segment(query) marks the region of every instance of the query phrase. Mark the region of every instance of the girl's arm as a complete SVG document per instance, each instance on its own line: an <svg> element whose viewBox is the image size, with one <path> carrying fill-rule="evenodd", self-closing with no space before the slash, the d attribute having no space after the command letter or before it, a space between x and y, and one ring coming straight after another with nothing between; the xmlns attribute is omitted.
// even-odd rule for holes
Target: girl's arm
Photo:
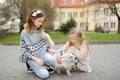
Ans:
<svg viewBox="0 0 120 80"><path fill-rule="evenodd" d="M34 56L31 56L31 59L35 61L38 65L43 66L44 64L43 60L40 59Z"/></svg>
<svg viewBox="0 0 120 80"><path fill-rule="evenodd" d="M64 46L60 49L57 50L57 52L61 55L62 55L69 49L69 45L67 41Z"/></svg>
<svg viewBox="0 0 120 80"><path fill-rule="evenodd" d="M50 54L52 54L57 53L56 50L53 49L48 47L47 50Z"/></svg>
<svg viewBox="0 0 120 80"><path fill-rule="evenodd" d="M66 44L62 47L62 51L63 49L65 53L70 47L69 44L69 42L66 42Z"/></svg>
<svg viewBox="0 0 120 80"><path fill-rule="evenodd" d="M78 58L80 59L88 57L90 57L89 52L86 45L82 45L78 48L80 49L75 49L75 53Z"/></svg>

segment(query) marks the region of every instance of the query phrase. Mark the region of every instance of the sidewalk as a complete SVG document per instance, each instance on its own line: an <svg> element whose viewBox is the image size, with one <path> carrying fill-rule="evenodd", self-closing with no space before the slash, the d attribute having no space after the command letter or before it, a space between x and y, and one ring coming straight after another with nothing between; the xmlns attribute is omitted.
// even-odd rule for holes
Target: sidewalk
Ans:
<svg viewBox="0 0 120 80"><path fill-rule="evenodd" d="M73 76L71 77L70 77L65 74L59 74L53 73L55 74L50 74L50 76L48 80L119 80L120 78L120 62L119 64L120 58L120 45L118 44L109 44L107 45L90 45L90 47L92 54L90 63L93 69L94 70L90 73L78 72L72 72ZM19 48L19 46L0 46L0 76L0 80L41 80L41 79L37 77L34 73L28 73L26 68L25 64L21 63L18 62ZM64 45L57 45L53 48L58 49L60 48Z"/></svg>

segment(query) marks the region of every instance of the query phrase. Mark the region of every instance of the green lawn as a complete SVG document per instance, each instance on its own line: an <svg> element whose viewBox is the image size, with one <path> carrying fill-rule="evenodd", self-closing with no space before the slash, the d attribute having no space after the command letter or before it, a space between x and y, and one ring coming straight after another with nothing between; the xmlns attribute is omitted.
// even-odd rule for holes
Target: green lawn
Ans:
<svg viewBox="0 0 120 80"><path fill-rule="evenodd" d="M4 43L16 42L16 43L20 41L20 37L19 33L8 33L7 37L4 38L0 40L3 44Z"/></svg>
<svg viewBox="0 0 120 80"><path fill-rule="evenodd" d="M110 34L104 33L85 33L86 39L89 40L120 40L120 34L112 34L108 33ZM65 34L57 32L58 33L50 33L51 38L53 39L55 43L65 43L68 39L68 34ZM0 40L1 41L3 42L1 43L12 43L10 42L14 43L15 41L17 44L20 40L20 35L18 33L14 33L13 35L13 32L11 36L11 34L4 38Z"/></svg>
<svg viewBox="0 0 120 80"><path fill-rule="evenodd" d="M90 40L120 40L120 34L112 34L108 33L110 34L106 33L87 33L85 34L87 39Z"/></svg>
<svg viewBox="0 0 120 80"><path fill-rule="evenodd" d="M58 33L50 33L51 38L53 39L55 43L65 43L68 39L68 34Z"/></svg>

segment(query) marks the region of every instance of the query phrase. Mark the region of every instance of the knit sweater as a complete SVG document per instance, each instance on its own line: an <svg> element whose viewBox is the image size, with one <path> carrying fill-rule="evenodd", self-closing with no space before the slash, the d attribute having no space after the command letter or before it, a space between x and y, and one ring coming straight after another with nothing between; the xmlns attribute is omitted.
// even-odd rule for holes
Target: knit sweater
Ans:
<svg viewBox="0 0 120 80"><path fill-rule="evenodd" d="M83 44L79 46L79 49L77 49L73 46L72 46L65 52L74 52L74 53L78 59L79 59L80 63L85 64L89 64L90 56L90 51L87 50L87 47L85 42L85 40ZM69 45L68 42L63 46L63 48Z"/></svg>
<svg viewBox="0 0 120 80"><path fill-rule="evenodd" d="M86 41L84 41L79 47L79 49L77 49L73 46L72 46L65 52L70 52L75 53L73 54L77 57L78 61L77 67L81 70L87 72L91 72L92 70L92 69L89 63L91 55L90 56L90 51L87 50L87 48ZM62 47L64 48L69 45L68 42Z"/></svg>
<svg viewBox="0 0 120 80"><path fill-rule="evenodd" d="M39 58L41 58L47 51L47 47L50 47L51 48L54 44L49 35L46 33L45 32L39 33L37 27L34 27L32 32L31 33L27 33L29 32L25 29L23 29L23 31L21 33L20 46L20 50L19 61L21 62L25 62L29 59L30 59L31 56L35 56Z"/></svg>

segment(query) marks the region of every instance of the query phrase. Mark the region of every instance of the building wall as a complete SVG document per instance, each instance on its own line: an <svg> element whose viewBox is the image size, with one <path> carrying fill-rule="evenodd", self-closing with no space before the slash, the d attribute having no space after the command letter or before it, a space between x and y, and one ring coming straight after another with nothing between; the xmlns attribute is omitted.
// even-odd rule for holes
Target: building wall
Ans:
<svg viewBox="0 0 120 80"><path fill-rule="evenodd" d="M69 16L70 13L76 22L77 24L77 27L80 27L80 23L84 23L84 27L85 25L86 17L85 19L86 15L85 12L85 8L56 8L57 13L57 17L54 23L55 23L55 27L58 26L59 28L60 24L64 23L69 19L70 19L71 16ZM85 16L80 16L80 13L85 13L83 15ZM76 15L76 13L77 13L77 14Z"/></svg>
<svg viewBox="0 0 120 80"><path fill-rule="evenodd" d="M105 26L106 22L110 28L111 31L117 31L118 25L118 21L116 15L111 15L111 11L109 9L107 14L105 14L105 11L104 13L106 7L107 10L108 8L107 4L91 4L93 5L89 5L85 7L72 7L74 8L69 7L65 8L66 7L58 7L56 8L57 16L56 20L54 21L55 29L59 28L59 27L61 24L66 22L66 21L71 17L67 15L70 14L72 14L72 16L75 20L77 24L77 27L81 27L82 29L86 31L86 26L88 26L88 31L94 31L95 29L95 27ZM120 7L119 3L118 5L117 3L117 7ZM111 24L115 26L111 27ZM74 15L75 14L77 15Z"/></svg>
<svg viewBox="0 0 120 80"><path fill-rule="evenodd" d="M111 31L117 31L118 27L118 20L116 16L117 15L111 15L111 10L109 9L108 8L107 4L100 4L100 6L99 10L96 14L97 16L96 17L96 21L97 27L101 26L105 26L105 23L108 23L108 27L109 26ZM115 23L115 26L113 27L110 25L113 23ZM109 10L106 11L108 11L106 14L105 9L105 8ZM120 6L118 4L117 6L118 10Z"/></svg>

